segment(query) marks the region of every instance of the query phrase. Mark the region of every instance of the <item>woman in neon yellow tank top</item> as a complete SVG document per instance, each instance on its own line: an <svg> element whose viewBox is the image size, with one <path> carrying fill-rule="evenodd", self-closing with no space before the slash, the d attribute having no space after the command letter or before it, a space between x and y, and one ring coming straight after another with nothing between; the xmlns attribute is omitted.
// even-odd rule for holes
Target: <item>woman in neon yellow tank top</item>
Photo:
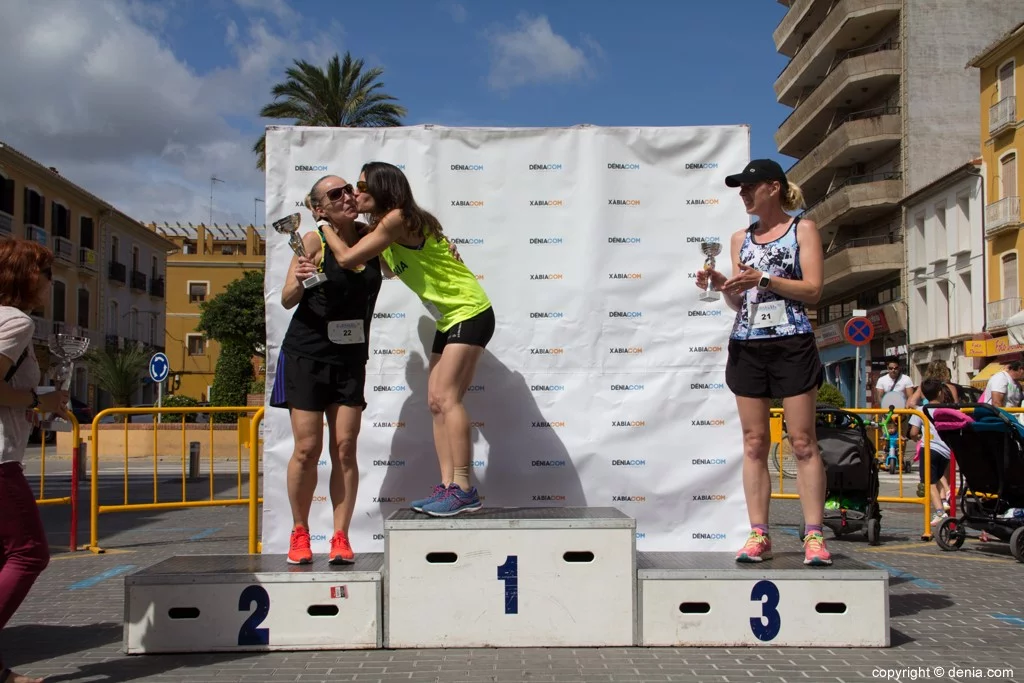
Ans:
<svg viewBox="0 0 1024 683"><path fill-rule="evenodd" d="M431 355L427 403L432 414L434 438L441 474L441 483L434 486L431 496L411 502L412 509L434 516L450 516L481 508L481 503L476 488L470 485L470 465L472 458L470 423L463 401L479 360L494 331L495 319L489 298L470 269L450 252L449 243L437 218L417 205L407 179L401 170L391 164L372 162L363 166L355 194L356 210L370 216L371 232L351 247L344 244L330 245L341 267L354 268L379 255L382 263L417 295L436 320L436 332Z"/></svg>

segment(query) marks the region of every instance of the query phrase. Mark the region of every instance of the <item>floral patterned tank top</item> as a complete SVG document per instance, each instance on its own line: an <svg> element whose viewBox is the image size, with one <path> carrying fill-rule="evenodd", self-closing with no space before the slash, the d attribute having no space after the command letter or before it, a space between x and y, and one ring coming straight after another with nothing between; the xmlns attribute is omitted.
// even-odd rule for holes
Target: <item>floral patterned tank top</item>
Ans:
<svg viewBox="0 0 1024 683"><path fill-rule="evenodd" d="M791 300L770 291L761 291L754 287L744 292L740 309L737 313L730 339L739 340L777 338L814 333L803 302ZM799 259L799 247L797 237L797 225L800 218L795 218L786 232L775 240L762 244L755 242L753 230L758 226L754 223L748 230L739 253L740 262L769 275L774 279L801 280L802 276Z"/></svg>

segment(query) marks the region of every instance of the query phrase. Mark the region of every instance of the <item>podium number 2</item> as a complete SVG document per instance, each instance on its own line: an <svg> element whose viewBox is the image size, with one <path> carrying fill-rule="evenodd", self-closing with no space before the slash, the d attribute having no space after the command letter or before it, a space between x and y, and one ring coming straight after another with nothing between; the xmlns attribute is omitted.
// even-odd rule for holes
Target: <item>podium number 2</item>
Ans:
<svg viewBox="0 0 1024 683"><path fill-rule="evenodd" d="M751 600L761 603L761 616L750 618L750 625L753 633L760 641L771 641L778 635L781 625L781 617L777 609L780 597L779 590L775 584L767 580L762 580L754 585L751 594Z"/></svg>
<svg viewBox="0 0 1024 683"><path fill-rule="evenodd" d="M240 596L238 610L247 613L254 602L257 607L243 624L238 635L238 646L269 645L269 628L258 628L269 614L270 600L268 593L261 585L250 585L244 589Z"/></svg>
<svg viewBox="0 0 1024 683"><path fill-rule="evenodd" d="M504 564L497 567L497 579L504 581L505 587L505 614L518 614L518 586L517 555L510 555L506 557Z"/></svg>

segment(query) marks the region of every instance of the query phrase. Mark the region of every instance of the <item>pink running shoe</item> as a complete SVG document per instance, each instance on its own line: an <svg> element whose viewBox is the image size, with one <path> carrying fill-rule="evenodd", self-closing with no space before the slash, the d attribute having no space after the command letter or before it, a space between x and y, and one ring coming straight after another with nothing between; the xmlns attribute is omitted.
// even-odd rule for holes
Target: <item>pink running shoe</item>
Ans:
<svg viewBox="0 0 1024 683"><path fill-rule="evenodd" d="M772 559L771 542L770 538L756 529L751 531L745 544L736 555L736 562L759 562Z"/></svg>
<svg viewBox="0 0 1024 683"><path fill-rule="evenodd" d="M832 560L829 552L825 547L823 535L819 532L810 532L804 539L805 559L803 564L814 566L828 566L832 564Z"/></svg>

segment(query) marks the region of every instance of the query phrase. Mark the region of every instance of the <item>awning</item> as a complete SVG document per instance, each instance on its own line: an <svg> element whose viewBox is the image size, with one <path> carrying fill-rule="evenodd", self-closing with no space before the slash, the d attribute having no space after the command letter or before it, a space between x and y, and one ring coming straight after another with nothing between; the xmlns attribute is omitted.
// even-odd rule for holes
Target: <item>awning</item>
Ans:
<svg viewBox="0 0 1024 683"><path fill-rule="evenodd" d="M1006 322L1009 340L1012 345L1024 345L1024 311L1021 311L1008 318Z"/></svg>
<svg viewBox="0 0 1024 683"><path fill-rule="evenodd" d="M984 389L989 379L995 374L1003 370L1005 366L1001 363L997 362L991 362L982 369L976 376L971 379L971 384L977 388Z"/></svg>

